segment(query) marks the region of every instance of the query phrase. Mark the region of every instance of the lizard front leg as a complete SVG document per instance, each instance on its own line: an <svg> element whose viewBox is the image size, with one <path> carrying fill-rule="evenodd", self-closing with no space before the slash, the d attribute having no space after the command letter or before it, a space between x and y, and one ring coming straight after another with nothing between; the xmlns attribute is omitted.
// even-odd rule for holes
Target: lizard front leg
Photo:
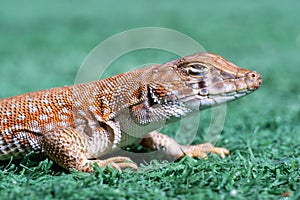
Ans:
<svg viewBox="0 0 300 200"><path fill-rule="evenodd" d="M182 145L178 144L175 140L166 135L163 134L156 131L154 131L149 133L146 137L142 139L141 144L143 146L151 149L152 150L162 150L167 154L179 159L185 156L190 156L196 158L206 158L208 153L214 153L218 154L223 158L230 153L227 149L223 148L215 147L211 144L210 143L206 143L194 145Z"/></svg>
<svg viewBox="0 0 300 200"><path fill-rule="evenodd" d="M126 157L114 157L104 160L97 160L97 157L104 154L104 153L112 148L112 146L109 140L105 135L100 133L96 133L92 136L89 136L74 129L70 128L66 128L51 132L45 134L42 142L45 153L53 160L61 166L66 169L70 169L72 168L81 171L88 172L92 172L93 168L92 166L96 163L101 167L106 167L108 164L112 167L120 171L124 168L129 168L138 169L137 165L132 162L130 158Z"/></svg>

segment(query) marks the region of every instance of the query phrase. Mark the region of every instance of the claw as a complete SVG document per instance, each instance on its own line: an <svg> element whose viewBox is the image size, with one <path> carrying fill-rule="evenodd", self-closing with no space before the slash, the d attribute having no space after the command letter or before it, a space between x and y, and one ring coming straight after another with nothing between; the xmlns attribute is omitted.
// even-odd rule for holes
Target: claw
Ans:
<svg viewBox="0 0 300 200"><path fill-rule="evenodd" d="M212 147L214 148L210 151L213 153L220 155L221 158L224 158L225 156L230 154L229 150L225 149L227 148Z"/></svg>
<svg viewBox="0 0 300 200"><path fill-rule="evenodd" d="M208 143L204 143L204 144L193 145L188 147L184 152L185 154L186 155L197 158L202 158L206 159L208 153L214 153L220 155L221 158L224 158L225 156L230 154L229 150L228 150L225 148L214 147L212 144Z"/></svg>
<svg viewBox="0 0 300 200"><path fill-rule="evenodd" d="M129 168L136 170L140 169L138 167L130 158L126 157L122 157L118 156L119 157L114 157L106 159L107 160L102 160L94 161L94 163L96 162L99 166L103 167L107 167L105 166L109 165L113 168L117 170L121 173L122 171L122 169Z"/></svg>

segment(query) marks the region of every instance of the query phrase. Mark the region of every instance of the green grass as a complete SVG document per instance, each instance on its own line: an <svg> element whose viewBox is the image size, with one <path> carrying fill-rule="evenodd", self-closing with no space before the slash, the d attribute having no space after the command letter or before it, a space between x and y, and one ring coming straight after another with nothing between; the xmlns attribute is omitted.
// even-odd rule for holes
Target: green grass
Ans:
<svg viewBox="0 0 300 200"><path fill-rule="evenodd" d="M280 195L286 192L290 193L290 199L300 199L300 109L299 76L300 50L299 1L292 0L287 3L278 1L218 1L214 3L194 1L156 1L132 1L123 2L111 1L73 1L69 4L62 2L18 1L2 2L0 8L0 97L2 98L30 91L72 84L81 63L91 50L99 43L112 35L132 28L154 26L174 29L190 36L200 43L209 51L219 54L240 66L258 71L263 75L263 84L261 89L247 97L228 105L225 125L220 139L216 145L228 148L232 154L224 159L211 155L208 160L198 160L186 158L178 162L167 163L154 161L142 167L139 172L126 171L121 174L114 170L97 168L95 173L66 172L48 160L37 163L27 162L19 163L1 162L0 170L0 195L2 199L188 199L285 199ZM172 54L154 50L144 50L126 55L112 65L122 67L121 71L142 62L164 62L174 58ZM199 132L206 132L209 121L210 111L206 111L201 114L202 123ZM202 142L200 133L194 142Z"/></svg>

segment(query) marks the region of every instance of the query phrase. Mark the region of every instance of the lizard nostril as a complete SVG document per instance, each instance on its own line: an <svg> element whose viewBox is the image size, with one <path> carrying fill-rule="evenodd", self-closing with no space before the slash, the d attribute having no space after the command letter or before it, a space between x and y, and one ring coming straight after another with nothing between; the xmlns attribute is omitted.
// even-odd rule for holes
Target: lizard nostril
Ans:
<svg viewBox="0 0 300 200"><path fill-rule="evenodd" d="M259 81L259 87L262 83L262 79L260 77L259 79L258 83Z"/></svg>

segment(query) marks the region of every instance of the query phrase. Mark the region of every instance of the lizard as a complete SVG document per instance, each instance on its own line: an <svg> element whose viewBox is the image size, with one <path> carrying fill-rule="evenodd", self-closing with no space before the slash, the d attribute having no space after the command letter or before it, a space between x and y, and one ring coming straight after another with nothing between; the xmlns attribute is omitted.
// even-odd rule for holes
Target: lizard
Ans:
<svg viewBox="0 0 300 200"><path fill-rule="evenodd" d="M139 169L137 165L127 156L113 156L103 160L101 157L119 148L123 148L135 144L139 144L151 150L161 150L165 153L177 159L187 156L198 158L206 158L207 154L212 152L218 154L222 157L229 155L229 149L216 147L209 143L190 145L180 145L172 138L157 131L167 121L175 121L194 112L215 106L238 99L258 89L261 85L262 79L259 73L239 67L216 54L201 52L162 64L152 65L100 80L27 93L6 98L0 100L0 160L19 159L32 151L38 155L45 155L67 170L72 169L85 172L92 172L95 164L101 167L110 166L120 171L125 168Z"/></svg>

